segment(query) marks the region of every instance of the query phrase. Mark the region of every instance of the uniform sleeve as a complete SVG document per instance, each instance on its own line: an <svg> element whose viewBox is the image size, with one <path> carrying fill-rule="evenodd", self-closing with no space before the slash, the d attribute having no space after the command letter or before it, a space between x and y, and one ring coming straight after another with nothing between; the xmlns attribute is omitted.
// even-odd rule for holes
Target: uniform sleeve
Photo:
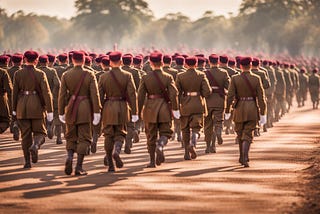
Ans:
<svg viewBox="0 0 320 214"><path fill-rule="evenodd" d="M262 86L261 79L259 79L259 83L257 87L257 93L258 103L260 115L266 115L266 101L263 87Z"/></svg>
<svg viewBox="0 0 320 214"><path fill-rule="evenodd" d="M65 113L65 108L67 104L67 98L66 100L67 95L67 91L65 79L65 75L62 75L61 80L61 84L59 92L58 101L58 109L59 115L64 115Z"/></svg>
<svg viewBox="0 0 320 214"><path fill-rule="evenodd" d="M103 85L104 78L101 76L100 77L98 83L99 97L100 95L99 99L100 97L100 102L103 108L105 97L104 83Z"/></svg>
<svg viewBox="0 0 320 214"><path fill-rule="evenodd" d="M141 111L142 111L146 95L147 91L146 90L145 82L145 78L142 77L138 90L138 108L139 112L138 110L139 115L141 115Z"/></svg>
<svg viewBox="0 0 320 214"><path fill-rule="evenodd" d="M235 83L234 78L231 78L231 81L228 89L227 100L226 113L230 113L231 106L235 96L236 92Z"/></svg>
<svg viewBox="0 0 320 214"><path fill-rule="evenodd" d="M224 89L228 90L230 82L230 78L227 72L224 79L224 86L223 84Z"/></svg>
<svg viewBox="0 0 320 214"><path fill-rule="evenodd" d="M177 110L179 109L178 104L179 104L178 99L178 91L176 87L175 83L172 76L170 76L170 78L168 86L169 97L171 102L172 108L173 110Z"/></svg>
<svg viewBox="0 0 320 214"><path fill-rule="evenodd" d="M44 99L45 103L45 107L47 112L53 112L53 104L52 100L53 100L52 94L49 86L47 78L44 72L43 72L41 76L40 84L41 88L42 95Z"/></svg>
<svg viewBox="0 0 320 214"><path fill-rule="evenodd" d="M126 98L130 100L129 104L131 109L132 116L133 115L137 115L137 105L138 107L137 101L137 97L135 84L133 78L134 77L130 74L128 81L127 90L127 94L128 98Z"/></svg>
<svg viewBox="0 0 320 214"><path fill-rule="evenodd" d="M206 76L203 73L203 76L201 86L201 95L206 98L210 96L212 91L212 88L211 88L208 80Z"/></svg>
<svg viewBox="0 0 320 214"><path fill-rule="evenodd" d="M10 100L12 95L12 85L11 80L7 72L5 70L3 78L3 86L6 92L7 92L8 98ZM10 115L12 110L12 105L10 101L9 100L9 103Z"/></svg>
<svg viewBox="0 0 320 214"><path fill-rule="evenodd" d="M181 102L181 97L183 93L181 85L180 77L181 76L177 75L175 82L176 87L178 91L178 98L180 104Z"/></svg>
<svg viewBox="0 0 320 214"><path fill-rule="evenodd" d="M263 87L264 89L268 89L270 86L270 81L268 77L264 71L263 72L263 82L264 80Z"/></svg>
<svg viewBox="0 0 320 214"><path fill-rule="evenodd" d="M92 105L93 111L95 113L100 113L101 105L97 82L93 72L91 73L90 74L90 97Z"/></svg>
<svg viewBox="0 0 320 214"><path fill-rule="evenodd" d="M12 95L12 101L11 99L12 107L12 111L16 111L18 98L19 88L18 81L19 75L17 75L17 72L14 76L13 88Z"/></svg>

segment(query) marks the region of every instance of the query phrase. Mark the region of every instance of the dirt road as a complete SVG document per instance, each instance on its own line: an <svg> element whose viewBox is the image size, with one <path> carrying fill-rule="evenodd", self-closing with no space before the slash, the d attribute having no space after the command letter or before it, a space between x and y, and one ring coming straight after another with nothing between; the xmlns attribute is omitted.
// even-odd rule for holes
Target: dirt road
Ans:
<svg viewBox="0 0 320 214"><path fill-rule="evenodd" d="M52 141L48 140L40 152L39 162L30 170L22 170L23 160L19 143L12 140L10 134L0 135L0 213L34 212L39 213L80 213L84 212L125 213L221 213L283 213L302 203L302 199L300 191L302 183L302 176L308 166L308 155L319 145L314 143L316 139L320 137L320 110L311 110L310 107L295 109L267 132L255 140L250 153L250 168L243 168L237 163L238 157L238 147L234 142L234 135L224 136L225 141L223 145L218 146L216 154L204 154L205 147L202 136L197 149L199 156L195 161L183 161L183 151L177 141L171 142L165 149L166 163L155 169L145 169L148 159L144 134L140 143L135 144L131 155L122 154L125 166L114 174L106 173L107 169L103 165L103 139L100 137L98 153L86 158L84 166L90 175L83 177L67 176L63 173L65 157L65 145L57 145Z"/></svg>

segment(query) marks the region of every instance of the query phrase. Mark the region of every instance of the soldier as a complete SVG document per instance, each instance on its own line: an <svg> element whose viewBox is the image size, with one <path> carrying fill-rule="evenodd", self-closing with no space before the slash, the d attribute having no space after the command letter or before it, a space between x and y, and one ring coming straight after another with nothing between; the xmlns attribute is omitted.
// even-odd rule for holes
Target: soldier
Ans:
<svg viewBox="0 0 320 214"><path fill-rule="evenodd" d="M150 64L152 68L152 71L143 76L138 90L138 94L139 114L141 114L143 108L143 117L146 127L147 145L150 158L150 162L147 166L148 168L152 168L156 167L155 162L158 166L166 160L163 152L164 147L167 143L172 134L171 125L171 114L178 120L180 115L178 108L178 102L177 89L174 83L173 77L162 70L163 62L163 58L162 54L158 52L155 52L150 54ZM160 137L157 141L158 133ZM174 111L171 113L171 109ZM155 153L157 154L155 159Z"/></svg>
<svg viewBox="0 0 320 214"><path fill-rule="evenodd" d="M178 72L179 73L185 72L186 70L184 66L185 62L185 58L182 56L178 56L175 58L176 66L174 67Z"/></svg>
<svg viewBox="0 0 320 214"><path fill-rule="evenodd" d="M289 66L289 64L287 63L283 63L281 66L284 74L286 85L286 103L287 105L286 112L289 112L290 108L292 104L293 88L293 82L291 78L290 71L288 70Z"/></svg>
<svg viewBox="0 0 320 214"><path fill-rule="evenodd" d="M304 103L307 98L308 84L308 76L304 73L306 73L306 70L303 66L300 70L299 79L299 86L300 86L298 91L297 94L298 107L302 107L306 104Z"/></svg>
<svg viewBox="0 0 320 214"><path fill-rule="evenodd" d="M239 162L245 167L249 167L248 160L249 162L249 152L250 146L253 140L253 133L260 116L260 124L263 125L266 123L266 103L263 88L260 77L250 72L252 59L249 57L242 57L240 60L240 67L242 71L241 75L236 75L232 77L228 93L227 100L227 104L225 118L229 118L231 116L230 111L231 105L234 101L234 116L233 120L235 123L235 129L239 143L239 151L240 155Z"/></svg>
<svg viewBox="0 0 320 214"><path fill-rule="evenodd" d="M148 73L152 71L152 68L150 64L149 57L150 56L145 56L143 59L143 64L144 62L143 67L143 69L142 70L146 73Z"/></svg>
<svg viewBox="0 0 320 214"><path fill-rule="evenodd" d="M200 131L203 126L203 122L204 118L207 114L207 111L204 97L207 98L211 95L211 89L208 80L203 72L196 70L197 62L197 57L189 57L185 59L187 67L187 72L179 73L176 80L176 84L180 95L180 106L181 116L180 120L181 124L182 138L185 148L185 152L184 159L187 160L195 159L198 156L195 149L197 141L200 136ZM190 128L191 130L191 141L190 138Z"/></svg>
<svg viewBox="0 0 320 214"><path fill-rule="evenodd" d="M61 78L64 72L66 72L68 65L68 58L67 54L59 54L57 57L58 60L57 61L58 64L55 67L54 65L54 69L55 69L60 80L61 80Z"/></svg>
<svg viewBox="0 0 320 214"><path fill-rule="evenodd" d="M99 98L99 92L98 92L96 79L93 72L84 68L84 53L79 51L74 51L72 57L73 67L62 75L61 86L59 93L59 118L61 122L66 123L66 132L65 136L66 142L66 147L68 156L66 160L65 169L65 173L69 176L72 172L72 165L74 153L77 152L77 164L75 168L75 175L87 175L87 172L83 168L84 157L89 154L90 146L92 139L91 124L96 125L100 122L100 110L101 106ZM91 119L93 114L93 120Z"/></svg>
<svg viewBox="0 0 320 214"><path fill-rule="evenodd" d="M209 56L210 69L205 71L206 76L209 81L212 92L210 96L206 97L206 101L208 113L204 120L204 131L206 144L206 148L205 153L216 153L216 148L215 144L216 138L220 146L223 142L222 135L222 131L223 127L222 126L224 113L226 105L226 98L227 90L229 86L230 79L227 70L218 67L218 62L219 58L217 54L213 54Z"/></svg>
<svg viewBox="0 0 320 214"><path fill-rule="evenodd" d="M1 68L7 71L9 68L10 57L6 55L1 55L0 58L0 68Z"/></svg>
<svg viewBox="0 0 320 214"><path fill-rule="evenodd" d="M310 95L311 96L311 100L313 104L313 109L318 109L319 102L319 98L320 80L320 76L316 73L318 73L318 69L316 68L314 68L310 77L309 76L309 81L308 83Z"/></svg>
<svg viewBox="0 0 320 214"><path fill-rule="evenodd" d="M104 144L106 153L104 160L105 165L109 165L108 172L114 172L115 170L113 160L114 158L117 168L123 168L123 163L120 157L121 148L126 137L126 125L130 119L134 123L138 121L136 91L132 75L128 72L121 69L121 58L122 54L116 51L110 53L109 58L110 60L111 70L102 75L99 80L99 86L100 98L103 103L102 120L104 134L105 138ZM104 64L104 57L102 60Z"/></svg>
<svg viewBox="0 0 320 214"><path fill-rule="evenodd" d="M11 96L12 88L12 84L9 76L6 70L0 68L0 115L0 134L4 133L9 126L11 117L9 105Z"/></svg>
<svg viewBox="0 0 320 214"><path fill-rule="evenodd" d="M291 78L293 82L293 87L291 101L291 103L292 105L293 95L296 94L299 88L299 74L297 70L296 72L295 66L294 64L290 64L290 70L289 68Z"/></svg>
<svg viewBox="0 0 320 214"><path fill-rule="evenodd" d="M236 63L234 59L229 59L228 64L228 66L237 72L238 75L238 72L236 70L236 66L235 65Z"/></svg>
<svg viewBox="0 0 320 214"><path fill-rule="evenodd" d="M52 54L47 54L48 60L48 66L49 68L53 68L56 62L56 56Z"/></svg>
<svg viewBox="0 0 320 214"><path fill-rule="evenodd" d="M280 63L278 61L273 64L275 69L276 83L276 87L274 95L275 97L275 113L274 111L275 117L275 121L278 122L281 116L284 115L285 108L283 108L285 102L286 92L286 85L283 72L282 71L279 67ZM280 116L280 112L281 110L281 114Z"/></svg>
<svg viewBox="0 0 320 214"><path fill-rule="evenodd" d="M52 122L53 118L53 110L52 97L46 75L44 72L39 69L35 68L35 66L38 62L38 53L34 51L26 51L24 54L25 66L16 72L14 76L12 103L12 115L17 117L22 139L22 148L25 160L24 168L31 168L30 157L30 152L33 164L38 162L38 151L40 147L45 141L46 132L45 123L45 117L47 111L47 121Z"/></svg>
<svg viewBox="0 0 320 214"><path fill-rule="evenodd" d="M146 74L142 69L142 56L140 55L136 55L138 56L133 57L133 67L139 71L140 77L141 77Z"/></svg>

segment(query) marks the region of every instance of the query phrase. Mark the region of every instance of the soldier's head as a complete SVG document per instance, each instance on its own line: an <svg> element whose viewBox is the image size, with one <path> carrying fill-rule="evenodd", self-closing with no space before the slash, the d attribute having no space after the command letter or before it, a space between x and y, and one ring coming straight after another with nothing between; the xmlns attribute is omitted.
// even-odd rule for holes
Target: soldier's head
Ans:
<svg viewBox="0 0 320 214"><path fill-rule="evenodd" d="M317 74L319 70L317 69L319 68L314 68L312 71L312 73Z"/></svg>
<svg viewBox="0 0 320 214"><path fill-rule="evenodd" d="M158 52L155 52L151 53L149 57L150 63L151 66L153 70L158 69L160 69L163 65L163 57L162 53Z"/></svg>
<svg viewBox="0 0 320 214"><path fill-rule="evenodd" d="M72 63L76 66L83 66L85 61L85 56L83 52L81 51L74 51L72 55Z"/></svg>
<svg viewBox="0 0 320 214"><path fill-rule="evenodd" d="M39 65L42 66L48 66L49 60L47 55L41 55L39 58Z"/></svg>
<svg viewBox="0 0 320 214"><path fill-rule="evenodd" d="M0 58L0 66L4 67L8 67L10 59L10 57L6 55L1 55Z"/></svg>
<svg viewBox="0 0 320 214"><path fill-rule="evenodd" d="M262 64L264 67L268 67L269 65L269 61L267 60L263 60Z"/></svg>
<svg viewBox="0 0 320 214"><path fill-rule="evenodd" d="M133 59L133 55L129 53L128 54L124 54L122 57L122 61L123 65L130 66L131 66Z"/></svg>
<svg viewBox="0 0 320 214"><path fill-rule="evenodd" d="M252 58L250 57L241 57L239 62L240 66L240 69L243 71L249 71L251 70L252 62Z"/></svg>
<svg viewBox="0 0 320 214"><path fill-rule="evenodd" d="M90 56L85 56L85 65L91 67L92 65L92 60Z"/></svg>
<svg viewBox="0 0 320 214"><path fill-rule="evenodd" d="M229 59L228 64L229 67L234 68L235 68L235 60L233 59Z"/></svg>
<svg viewBox="0 0 320 214"><path fill-rule="evenodd" d="M68 58L67 54L63 53L64 54L59 54L57 58L60 65L61 64L67 64L67 60Z"/></svg>
<svg viewBox="0 0 320 214"><path fill-rule="evenodd" d="M164 54L163 59L164 66L170 66L172 62L172 57L169 55L165 55Z"/></svg>
<svg viewBox="0 0 320 214"><path fill-rule="evenodd" d="M38 62L39 54L35 51L29 50L31 51L26 51L24 54L24 60L26 65L36 65Z"/></svg>
<svg viewBox="0 0 320 214"><path fill-rule="evenodd" d="M48 65L49 67L53 67L54 64L56 60L56 56L52 54L47 54L48 58Z"/></svg>
<svg viewBox="0 0 320 214"><path fill-rule="evenodd" d="M177 65L182 66L184 66L185 62L185 58L182 56L176 56L175 60Z"/></svg>
<svg viewBox="0 0 320 214"><path fill-rule="evenodd" d="M120 67L121 65L121 63L122 53L118 51L113 51L115 52L112 52L109 54L110 64L111 67Z"/></svg>
<svg viewBox="0 0 320 214"><path fill-rule="evenodd" d="M14 65L17 66L21 66L22 64L23 59L23 55L19 54L14 54L11 59Z"/></svg>
<svg viewBox="0 0 320 214"><path fill-rule="evenodd" d="M227 55L222 55L220 56L219 57L219 62L220 66L227 66L229 59Z"/></svg>
<svg viewBox="0 0 320 214"><path fill-rule="evenodd" d="M300 68L300 73L304 74L305 72L306 74L306 69L307 68L304 67Z"/></svg>
<svg viewBox="0 0 320 214"><path fill-rule="evenodd" d="M198 63L197 66L199 68L204 68L206 64L206 58L203 56L197 56Z"/></svg>
<svg viewBox="0 0 320 214"><path fill-rule="evenodd" d="M255 69L259 68L260 62L261 61L257 58L253 58L252 61L252 68Z"/></svg>
<svg viewBox="0 0 320 214"><path fill-rule="evenodd" d="M212 66L217 66L218 65L219 57L219 56L215 54L211 54L209 57L209 60L210 66L214 67Z"/></svg>
<svg viewBox="0 0 320 214"><path fill-rule="evenodd" d="M186 67L189 69L190 68L192 69L197 67L198 61L197 57L193 56L189 57L188 56L185 60Z"/></svg>
<svg viewBox="0 0 320 214"><path fill-rule="evenodd" d="M134 67L139 68L141 68L142 62L143 57L139 55L135 56L133 59L133 63Z"/></svg>
<svg viewBox="0 0 320 214"><path fill-rule="evenodd" d="M104 71L109 70L110 66L110 60L108 55L104 56L101 60L101 66Z"/></svg>

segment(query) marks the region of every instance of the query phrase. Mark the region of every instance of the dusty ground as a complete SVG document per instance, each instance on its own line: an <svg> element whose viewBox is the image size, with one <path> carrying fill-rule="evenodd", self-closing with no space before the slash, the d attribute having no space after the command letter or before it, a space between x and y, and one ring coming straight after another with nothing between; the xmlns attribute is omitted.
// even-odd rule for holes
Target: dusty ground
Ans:
<svg viewBox="0 0 320 214"><path fill-rule="evenodd" d="M319 143L315 143L320 136L320 110L315 111L307 107L295 109L266 133L256 139L251 149L250 168L243 168L237 163L238 157L238 146L234 144L234 135L225 136L225 143L217 148L218 154L204 155L205 146L203 141L197 146L199 157L193 161L183 161L183 152L178 142L170 142L165 150L166 158L166 163L155 169L145 169L148 159L144 134L140 143L135 144L131 155L122 155L126 167L113 174L107 173L103 163L103 139L100 137L98 153L86 158L84 166L90 174L85 177L66 176L63 171L65 158L65 150L64 145L57 145L52 141L48 140L40 152L40 161L30 170L22 170L23 160L19 143L12 140L10 134L0 135L0 213L50 213L90 213L94 212L115 213L244 213L319 213L319 195L315 197L319 190Z"/></svg>

